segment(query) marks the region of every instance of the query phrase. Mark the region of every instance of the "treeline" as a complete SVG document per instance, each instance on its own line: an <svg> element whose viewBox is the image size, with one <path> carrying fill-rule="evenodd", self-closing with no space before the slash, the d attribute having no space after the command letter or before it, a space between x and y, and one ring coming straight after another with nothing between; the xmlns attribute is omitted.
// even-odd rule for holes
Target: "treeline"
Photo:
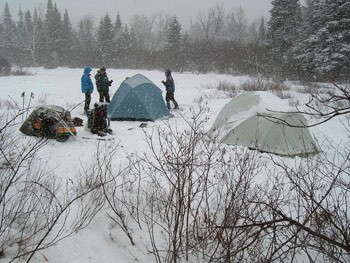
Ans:
<svg viewBox="0 0 350 263"><path fill-rule="evenodd" d="M119 13L114 20L106 13L96 26L93 17L85 16L73 28L67 9L62 16L56 4L48 0L46 10L41 13L35 8L33 12L18 10L18 21L13 21L7 2L1 17L0 30L0 56L4 56L13 64L21 66L43 66L47 68L63 67L98 67L104 65L110 68L128 68L161 69L169 67L176 71L216 72L238 74L262 74L276 77L321 80L347 80L349 75L350 47L350 5L349 0L306 0L305 6L301 6L298 0L273 0L270 20L259 19L249 24L241 8L227 13L223 6L215 5L205 13L199 13L188 29L184 30L175 15L159 14L149 17L142 15L135 15L128 24L123 23Z"/></svg>

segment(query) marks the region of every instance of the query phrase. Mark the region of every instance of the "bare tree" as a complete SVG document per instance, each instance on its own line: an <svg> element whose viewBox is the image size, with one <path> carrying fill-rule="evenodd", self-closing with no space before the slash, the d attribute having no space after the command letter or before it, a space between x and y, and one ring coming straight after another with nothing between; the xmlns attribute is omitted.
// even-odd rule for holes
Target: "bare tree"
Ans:
<svg viewBox="0 0 350 263"><path fill-rule="evenodd" d="M154 47L153 42L154 37L153 36L153 29L154 17L150 19L144 15L134 15L131 20L130 25L135 35L136 41L140 48L144 48L148 50L150 50Z"/></svg>
<svg viewBox="0 0 350 263"><path fill-rule="evenodd" d="M152 20L154 21L153 24L154 39L152 47L152 50L158 50L164 48L167 40L166 30L168 27L171 16L163 13L158 13L154 15Z"/></svg>
<svg viewBox="0 0 350 263"><path fill-rule="evenodd" d="M80 46L79 51L78 49L79 54L80 55L78 56L81 61L78 62L89 65L94 65L96 62L94 54L96 53L96 48L95 50L96 44L95 32L94 23L95 23L94 18L90 15L86 15L80 20L79 20L77 28L77 40Z"/></svg>
<svg viewBox="0 0 350 263"><path fill-rule="evenodd" d="M224 21L225 13L224 9L222 5L217 5L209 9L207 14L204 14L200 12L197 17L201 30L203 34L203 39L208 43L213 41L217 39L224 27Z"/></svg>
<svg viewBox="0 0 350 263"><path fill-rule="evenodd" d="M227 16L226 29L226 33L227 38L235 42L235 43L242 44L246 42L247 42L248 30L248 25L247 20L245 16L244 11L241 6L232 13Z"/></svg>

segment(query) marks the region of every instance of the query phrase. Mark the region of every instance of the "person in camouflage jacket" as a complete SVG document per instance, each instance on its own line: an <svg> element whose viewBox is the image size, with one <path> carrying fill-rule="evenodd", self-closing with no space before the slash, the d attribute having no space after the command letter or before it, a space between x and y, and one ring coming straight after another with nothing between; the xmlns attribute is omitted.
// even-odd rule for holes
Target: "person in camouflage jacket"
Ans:
<svg viewBox="0 0 350 263"><path fill-rule="evenodd" d="M104 100L109 103L110 102L109 89L113 81L114 80L109 80L106 72L106 68L105 67L101 67L97 72L95 76L95 81L98 93L99 93L99 100L100 102L104 102Z"/></svg>

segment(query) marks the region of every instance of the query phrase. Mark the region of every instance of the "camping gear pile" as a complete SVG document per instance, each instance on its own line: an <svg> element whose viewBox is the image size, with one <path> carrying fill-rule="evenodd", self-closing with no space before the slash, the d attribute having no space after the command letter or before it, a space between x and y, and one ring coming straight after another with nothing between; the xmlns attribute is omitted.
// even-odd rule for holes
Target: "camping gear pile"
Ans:
<svg viewBox="0 0 350 263"><path fill-rule="evenodd" d="M92 110L88 110L87 112L88 120L88 129L90 129L91 133L96 134L100 136L105 136L112 133L112 130L108 127L110 127L110 121L107 115L107 111L108 103L100 102L94 104L94 108Z"/></svg>
<svg viewBox="0 0 350 263"><path fill-rule="evenodd" d="M67 141L70 136L74 136L77 134L75 126L71 118L70 112L59 106L53 105L46 105L44 106L40 106L34 109L27 119L20 128L20 131L26 135L31 136L43 137L51 139L55 139L61 142Z"/></svg>

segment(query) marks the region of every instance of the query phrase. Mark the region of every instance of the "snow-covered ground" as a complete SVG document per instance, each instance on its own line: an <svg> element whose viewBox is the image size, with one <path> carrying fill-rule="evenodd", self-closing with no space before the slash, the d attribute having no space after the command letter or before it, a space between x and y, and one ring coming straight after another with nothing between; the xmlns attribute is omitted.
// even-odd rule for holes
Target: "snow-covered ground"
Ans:
<svg viewBox="0 0 350 263"><path fill-rule="evenodd" d="M48 249L37 253L33 262L65 262L69 263L96 262L154 262L153 255L149 253L150 245L146 231L136 230L133 234L136 244L132 247L124 233L111 223L104 213L100 213L90 225L73 236L62 240L59 244ZM63 179L68 178L75 180L82 165L90 162L96 152L97 144L113 143L119 147L117 155L118 162L122 163L126 153L141 152L147 152L147 146L144 135L144 130L139 128L140 122L120 122L112 121L111 125L113 141L102 142L94 139L83 139L83 137L98 138L83 127L77 127L77 136L70 138L67 142L63 143L52 140L39 152L40 158L50 167L55 169L55 174ZM46 104L58 105L68 109L74 107L85 99L80 88L80 80L83 70L62 68L51 70L40 68L27 68L31 75L25 76L14 76L0 77L0 100L5 111L4 101L9 100L16 102L20 108L25 107L29 104L30 94L34 96L30 102L31 107ZM251 78L247 76L235 76L215 74L204 74L178 73L172 73L176 84L175 97L183 111L180 112L186 116L191 107L196 107L201 96L210 108L208 115L208 121L205 128L209 129L222 108L230 99L224 92L214 89L222 82L231 83L238 87ZM165 94L161 81L165 79L164 73L160 71L132 70L124 69L106 69L109 78L114 80L110 93L111 97L125 78L140 73L146 76L162 89ZM327 138L337 144L347 139L345 129L338 119L334 119L326 123L310 129L317 141L323 144ZM167 124L175 126L180 130L186 127L184 120L175 112L175 117L168 120L159 120L148 124L145 130L151 130L155 127L161 127ZM72 117L81 117L86 125L86 117L83 113L83 103L71 111ZM308 95L291 92L296 100L305 101ZM92 104L98 100L98 94L96 88L92 96ZM278 104L271 102L275 110L278 110ZM15 131L19 134L20 120ZM288 102L287 98L283 103L284 107ZM97 69L93 69L92 76L96 73ZM25 97L20 96L25 91ZM23 134L23 140L27 139Z"/></svg>

